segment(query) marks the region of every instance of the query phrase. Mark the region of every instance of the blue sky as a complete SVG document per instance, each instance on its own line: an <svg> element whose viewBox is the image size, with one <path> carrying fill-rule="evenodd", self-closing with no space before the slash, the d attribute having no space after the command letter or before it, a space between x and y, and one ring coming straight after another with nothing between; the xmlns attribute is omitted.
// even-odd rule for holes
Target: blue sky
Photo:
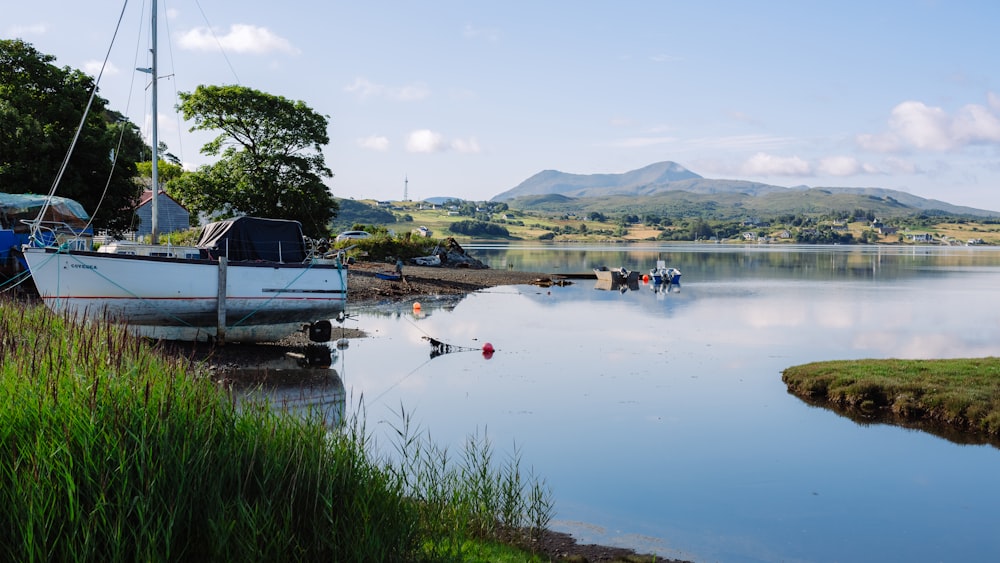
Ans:
<svg viewBox="0 0 1000 563"><path fill-rule="evenodd" d="M325 158L335 177L328 184L337 197L402 199L406 177L410 200L443 195L487 200L546 168L580 174L624 172L670 159L705 177L751 180L784 186L877 186L988 210L1000 210L1000 54L996 33L1000 4L992 0L768 1L670 0L634 2L560 1L249 1L160 0L160 74L172 76L160 82L160 138L190 166L207 162L199 150L209 136L186 133L188 125L170 112L178 91L191 91L199 84L239 84L303 102L331 119ZM107 51L124 0L6 2L0 17L0 37L24 39L62 65L93 70ZM144 78L130 69L147 65L148 24L142 23L141 2L130 2L99 93L138 124L149 123Z"/></svg>

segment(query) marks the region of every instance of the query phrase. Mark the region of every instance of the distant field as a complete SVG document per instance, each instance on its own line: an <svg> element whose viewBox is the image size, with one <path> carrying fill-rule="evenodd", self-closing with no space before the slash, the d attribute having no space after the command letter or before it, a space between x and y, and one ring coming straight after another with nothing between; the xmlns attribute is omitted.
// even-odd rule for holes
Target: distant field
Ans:
<svg viewBox="0 0 1000 563"><path fill-rule="evenodd" d="M542 214L530 215L515 211L491 215L491 221L500 224L508 230L513 240L537 240L542 235L554 231L559 232L553 240L585 242L654 240L666 229L641 225L630 225L623 236L618 235L620 227L616 222L585 221L578 218L568 220ZM405 232L424 226L431 230L434 238L453 237L460 241L475 240L471 237L452 233L448 227L456 222L470 220L468 216L449 214L448 210L440 207L433 209L421 209L417 202L393 202L396 208L391 211L399 218L408 215L412 217L412 222L399 222L385 226L398 232ZM898 244L902 233L904 244L912 244L907 235L916 232L929 232L938 240L945 238L955 244L963 244L970 240L982 239L984 244L1000 246L1000 224L964 223L943 223L930 228L909 230L902 227L898 233L876 238L879 243ZM867 222L848 223L848 230L857 241L864 231L871 231ZM752 229L756 232L762 231L775 236L782 230L781 226ZM569 234L565 233L567 226L573 231ZM506 220L503 215L509 216Z"/></svg>

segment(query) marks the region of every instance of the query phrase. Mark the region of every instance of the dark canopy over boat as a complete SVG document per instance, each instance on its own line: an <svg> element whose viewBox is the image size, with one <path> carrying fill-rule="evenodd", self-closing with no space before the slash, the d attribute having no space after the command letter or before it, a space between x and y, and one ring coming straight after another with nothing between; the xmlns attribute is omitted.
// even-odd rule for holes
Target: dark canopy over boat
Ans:
<svg viewBox="0 0 1000 563"><path fill-rule="evenodd" d="M242 217L216 222L206 225L197 244L199 248L207 251L212 257L225 256L231 261L252 261L301 262L306 259L307 253L301 225L298 221L249 217Z"/></svg>

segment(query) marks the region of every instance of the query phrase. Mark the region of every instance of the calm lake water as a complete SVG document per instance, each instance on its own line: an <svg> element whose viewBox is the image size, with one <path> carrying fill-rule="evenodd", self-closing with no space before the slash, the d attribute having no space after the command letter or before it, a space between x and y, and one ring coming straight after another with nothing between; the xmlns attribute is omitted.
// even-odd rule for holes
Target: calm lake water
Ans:
<svg viewBox="0 0 1000 563"><path fill-rule="evenodd" d="M598 290L593 280L580 280L568 287L507 286L458 299L422 301L419 315L406 303L354 310L347 324L370 333L333 357L351 411L363 399L369 429L387 442L403 408L434 441L458 455L467 436L486 433L500 457L518 451L523 467L544 478L553 491L557 511L552 527L581 539L699 561L1000 561L1000 449L989 445L961 445L925 432L884 425L863 425L788 395L780 374L787 367L812 361L859 358L940 358L1000 356L1000 249L983 247L737 246L718 245L577 247L532 245L466 247L491 267L554 273L586 272L599 265L647 270L660 258L683 271L682 285L673 292ZM473 350L431 358L426 336ZM478 350L488 341L498 350L488 361Z"/></svg>

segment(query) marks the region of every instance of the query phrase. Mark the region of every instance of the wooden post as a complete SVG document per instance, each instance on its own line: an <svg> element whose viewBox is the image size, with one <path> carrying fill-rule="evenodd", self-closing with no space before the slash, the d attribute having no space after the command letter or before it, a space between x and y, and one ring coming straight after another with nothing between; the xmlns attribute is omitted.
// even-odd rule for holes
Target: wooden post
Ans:
<svg viewBox="0 0 1000 563"><path fill-rule="evenodd" d="M219 256L219 263L218 285L217 304L217 327L216 344L220 346L225 345L226 331L226 319L227 277L227 256Z"/></svg>

